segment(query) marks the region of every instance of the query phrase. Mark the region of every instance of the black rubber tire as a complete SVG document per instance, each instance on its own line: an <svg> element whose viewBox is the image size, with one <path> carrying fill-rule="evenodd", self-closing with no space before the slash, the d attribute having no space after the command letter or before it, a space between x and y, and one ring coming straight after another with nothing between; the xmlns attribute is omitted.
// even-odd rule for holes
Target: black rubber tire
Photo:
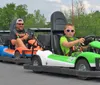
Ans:
<svg viewBox="0 0 100 85"><path fill-rule="evenodd" d="M15 64L20 65L20 63L18 62L20 58L20 52L19 51L15 51L15 55L14 53L15 59Z"/></svg>
<svg viewBox="0 0 100 85"><path fill-rule="evenodd" d="M34 56L32 59L32 64L33 68L35 66L42 66L41 60L39 56ZM33 72L38 73L42 73L39 71L37 71L33 69Z"/></svg>
<svg viewBox="0 0 100 85"><path fill-rule="evenodd" d="M88 60L83 59L79 59L81 60L78 60L75 66L75 69L81 71L91 71L91 68L88 62L86 61ZM88 77L79 76L77 77L83 80L91 79ZM82 69L82 67L83 67L83 68Z"/></svg>
<svg viewBox="0 0 100 85"><path fill-rule="evenodd" d="M3 62L3 60L0 60L0 62Z"/></svg>

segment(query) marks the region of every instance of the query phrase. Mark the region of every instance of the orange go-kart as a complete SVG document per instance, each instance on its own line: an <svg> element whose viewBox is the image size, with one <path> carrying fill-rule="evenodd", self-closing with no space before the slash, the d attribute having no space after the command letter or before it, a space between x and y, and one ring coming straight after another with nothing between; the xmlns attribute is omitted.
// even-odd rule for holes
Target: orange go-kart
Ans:
<svg viewBox="0 0 100 85"><path fill-rule="evenodd" d="M30 56L31 58L33 54L36 54L36 51L40 49L41 50L40 46L36 46L34 42L34 41L29 40L32 42L29 42L31 45L30 49L27 43L26 47L27 45L27 48L19 47L15 49L11 44L9 38L10 38L9 33L10 32L6 32L2 33L4 32L0 33L1 34L0 37L0 61L9 61L17 63L15 64L25 63L29 63L30 61ZM14 20L11 25L10 30L10 31L14 29L13 28L15 27L15 21L17 20Z"/></svg>

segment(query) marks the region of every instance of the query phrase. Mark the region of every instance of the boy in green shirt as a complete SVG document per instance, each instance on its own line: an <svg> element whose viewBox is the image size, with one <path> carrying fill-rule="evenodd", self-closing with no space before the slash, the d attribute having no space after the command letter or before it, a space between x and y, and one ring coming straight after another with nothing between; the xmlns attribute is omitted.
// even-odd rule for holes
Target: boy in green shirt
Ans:
<svg viewBox="0 0 100 85"><path fill-rule="evenodd" d="M72 47L84 42L86 40L83 38L78 39L74 37L75 31L74 25L70 24L67 24L64 29L64 33L65 35L60 38L60 46L62 50L65 55L69 55L70 49Z"/></svg>

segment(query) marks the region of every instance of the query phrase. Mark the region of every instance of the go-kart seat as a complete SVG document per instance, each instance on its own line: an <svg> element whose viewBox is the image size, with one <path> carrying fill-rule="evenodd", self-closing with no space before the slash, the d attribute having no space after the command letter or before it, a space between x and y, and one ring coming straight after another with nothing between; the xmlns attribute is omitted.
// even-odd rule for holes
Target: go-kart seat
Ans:
<svg viewBox="0 0 100 85"><path fill-rule="evenodd" d="M60 37L64 34L55 34L57 35L53 35L54 41L54 53L61 55L64 55L61 49L60 44Z"/></svg>
<svg viewBox="0 0 100 85"><path fill-rule="evenodd" d="M51 43L50 34L39 34L37 38L38 40L38 42L40 45L41 46L46 50L51 50Z"/></svg>
<svg viewBox="0 0 100 85"><path fill-rule="evenodd" d="M54 12L51 16L51 42L52 52L54 52L54 53L63 55L63 53L60 46L60 38L63 34L64 32L64 28L67 23L67 21L63 13L59 11Z"/></svg>
<svg viewBox="0 0 100 85"><path fill-rule="evenodd" d="M12 30L15 30L16 21L17 19L13 20L12 21L10 24L10 28L9 28L11 33ZM10 38L9 37L9 48L14 49L15 49L15 45L12 45ZM10 37L10 33L9 36Z"/></svg>

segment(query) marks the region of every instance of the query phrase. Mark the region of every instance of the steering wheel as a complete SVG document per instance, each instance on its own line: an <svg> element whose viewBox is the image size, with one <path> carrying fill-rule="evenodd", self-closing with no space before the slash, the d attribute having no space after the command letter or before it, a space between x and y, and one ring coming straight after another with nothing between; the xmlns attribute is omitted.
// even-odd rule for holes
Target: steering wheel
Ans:
<svg viewBox="0 0 100 85"><path fill-rule="evenodd" d="M85 38L84 45L85 46L89 44L91 42L95 40L95 35L90 35L83 37Z"/></svg>

